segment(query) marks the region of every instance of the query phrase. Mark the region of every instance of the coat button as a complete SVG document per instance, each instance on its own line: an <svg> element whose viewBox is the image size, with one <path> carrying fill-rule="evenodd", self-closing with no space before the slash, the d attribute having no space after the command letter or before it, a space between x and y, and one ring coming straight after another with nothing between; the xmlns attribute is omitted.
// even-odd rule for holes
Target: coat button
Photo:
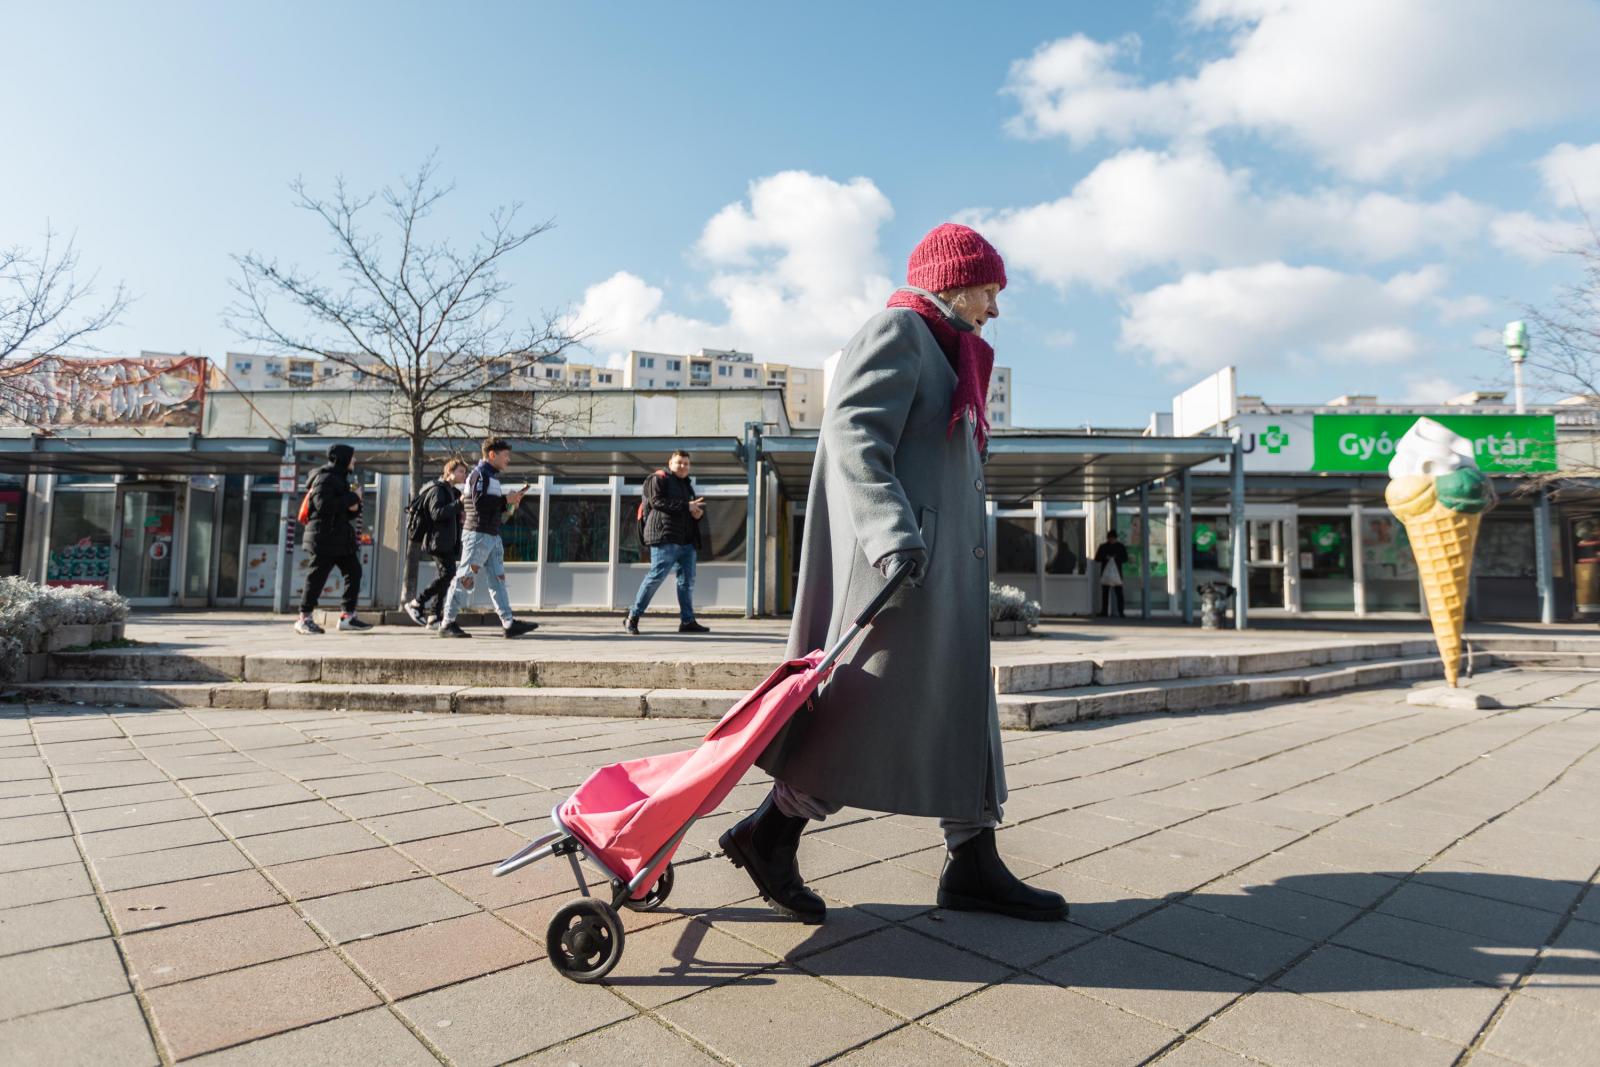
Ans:
<svg viewBox="0 0 1600 1067"><path fill-rule="evenodd" d="M980 478L975 480L975 488L981 493L985 488L983 480Z"/></svg>
<svg viewBox="0 0 1600 1067"><path fill-rule="evenodd" d="M986 550L980 546L973 549L973 555L978 559L984 559L986 555Z"/></svg>

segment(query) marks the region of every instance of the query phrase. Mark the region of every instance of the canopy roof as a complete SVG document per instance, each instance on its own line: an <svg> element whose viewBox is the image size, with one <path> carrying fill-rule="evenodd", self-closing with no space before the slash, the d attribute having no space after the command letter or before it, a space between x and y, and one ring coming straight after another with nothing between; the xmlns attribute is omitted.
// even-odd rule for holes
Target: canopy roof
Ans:
<svg viewBox="0 0 1600 1067"><path fill-rule="evenodd" d="M267 474L275 473L286 447L281 439L189 436L41 436L0 438L0 471L15 473L87 473L169 475L250 473Z"/></svg>
<svg viewBox="0 0 1600 1067"><path fill-rule="evenodd" d="M991 438L985 477L991 496L1002 503L1029 502L1036 499L1084 501L1099 500L1172 476L1188 468L1231 454L1232 444L1228 438L1204 437L1175 438L1084 434L998 434ZM763 438L762 452L775 469L787 495L803 500L808 490L817 440L815 435Z"/></svg>

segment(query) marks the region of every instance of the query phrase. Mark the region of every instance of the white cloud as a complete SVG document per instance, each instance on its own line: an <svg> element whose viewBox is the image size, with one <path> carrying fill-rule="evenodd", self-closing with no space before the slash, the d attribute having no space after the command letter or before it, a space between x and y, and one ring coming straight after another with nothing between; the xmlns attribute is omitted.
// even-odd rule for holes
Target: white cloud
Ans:
<svg viewBox="0 0 1600 1067"><path fill-rule="evenodd" d="M1395 276L1387 281L1315 267L1297 267L1275 262L1187 275L1176 281L1130 298L1121 325L1120 344L1149 352L1156 364L1190 375L1207 373L1230 363L1242 366L1296 360L1324 366L1335 363L1383 364L1412 359L1424 345L1408 324L1435 294L1445 278L1435 267Z"/></svg>
<svg viewBox="0 0 1600 1067"><path fill-rule="evenodd" d="M1548 196L1557 206L1569 208L1579 207L1600 212L1600 144L1581 146L1563 143L1554 148L1537 162L1536 166L1540 173Z"/></svg>
<svg viewBox="0 0 1600 1067"><path fill-rule="evenodd" d="M703 347L740 348L765 359L816 363L839 346L885 301L892 288L879 247L880 229L893 215L891 203L866 177L843 182L804 172L789 170L750 182L747 201L728 205L708 221L694 250L713 271L705 286L725 311L721 321L686 316L664 308L665 291L624 270L588 288L573 319L596 330L590 349L610 355L625 349L689 351Z"/></svg>
<svg viewBox="0 0 1600 1067"><path fill-rule="evenodd" d="M1477 319L1489 313L1495 306L1494 302L1483 296L1474 293L1456 298L1440 298L1436 303L1441 323L1449 324L1471 319Z"/></svg>
<svg viewBox="0 0 1600 1067"><path fill-rule="evenodd" d="M1031 56L1013 64L1007 87L1021 107L1009 128L1022 136L1063 136L1080 145L1098 140L1127 141L1140 136L1195 137L1230 128L1280 138L1302 147L1326 166L1363 180L1436 171L1451 160L1468 158L1513 131L1533 128L1582 111L1600 88L1600 67L1592 60L1600 45L1600 8L1587 0L1543 0L1538 4L1509 4L1499 0L1200 0L1188 18L1199 27L1233 31L1226 54L1202 65L1193 75L1146 83L1125 69L1138 61L1138 38L1107 43L1076 35L1047 43Z"/></svg>
<svg viewBox="0 0 1600 1067"><path fill-rule="evenodd" d="M1441 404L1463 392L1456 384L1443 376L1414 376L1407 379L1402 399L1406 402L1421 404Z"/></svg>
<svg viewBox="0 0 1600 1067"><path fill-rule="evenodd" d="M970 211L960 216L994 240L1012 265L1063 288L1074 284L1113 289L1133 273L1152 267L1194 268L1243 265L1310 249L1344 254L1367 263L1388 260L1430 248L1454 248L1480 233L1489 215L1488 209L1455 193L1434 202L1330 187L1305 194L1264 194L1255 190L1250 170L1226 168L1211 152L1198 148L1166 152L1139 148L1125 150L1101 162L1063 198L1034 206L996 211Z"/></svg>
<svg viewBox="0 0 1600 1067"><path fill-rule="evenodd" d="M1492 242L1499 249L1535 265L1563 255L1566 251L1584 244L1592 239L1586 224L1569 218L1539 217L1527 212L1514 212L1500 215L1491 222L1490 229Z"/></svg>

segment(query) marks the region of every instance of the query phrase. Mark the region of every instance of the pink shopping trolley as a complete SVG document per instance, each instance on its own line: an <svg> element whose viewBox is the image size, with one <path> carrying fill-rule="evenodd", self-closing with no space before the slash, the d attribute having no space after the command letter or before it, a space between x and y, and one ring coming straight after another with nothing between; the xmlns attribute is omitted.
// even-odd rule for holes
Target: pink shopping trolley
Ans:
<svg viewBox="0 0 1600 1067"><path fill-rule="evenodd" d="M715 810L795 712L809 703L844 651L871 622L910 571L907 564L897 569L885 586L827 652L819 650L785 663L725 714L695 749L607 765L593 772L568 799L551 810L552 829L498 865L493 873L503 876L546 857L563 856L570 862L581 897L560 908L547 926L546 945L550 962L561 975L584 984L602 979L616 966L624 950L624 931L617 908L651 911L665 904L673 884L672 857L693 822ZM611 902L590 896L579 860L587 860L611 885Z"/></svg>

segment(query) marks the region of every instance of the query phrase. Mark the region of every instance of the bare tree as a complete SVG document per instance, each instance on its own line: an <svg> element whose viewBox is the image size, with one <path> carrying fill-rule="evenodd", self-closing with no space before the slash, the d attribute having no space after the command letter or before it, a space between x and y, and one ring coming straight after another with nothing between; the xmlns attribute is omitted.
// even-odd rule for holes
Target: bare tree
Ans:
<svg viewBox="0 0 1600 1067"><path fill-rule="evenodd" d="M374 393L369 412L341 430L399 435L409 443L408 472L414 489L423 485L427 446L436 440L463 442L491 427L490 395L530 380L539 366L558 359L582 338L561 313L547 312L525 322L518 319L507 297L511 284L501 274L502 260L550 229L554 223L519 224L519 204L496 208L470 248L460 252L447 240L426 239L421 232L435 208L454 188L436 181L437 166L432 155L400 186L365 195L351 193L341 177L329 198L315 196L300 179L292 184L297 206L317 216L331 237L336 278L330 282L254 252L235 257L241 274L231 283L236 295L224 319L243 340L279 352L322 358ZM403 592L414 596L417 573L416 555L409 552ZM554 410L555 390L547 390L532 406Z"/></svg>
<svg viewBox="0 0 1600 1067"><path fill-rule="evenodd" d="M131 299L120 282L103 304L91 307L97 275L79 278L79 254L71 237L61 246L57 233L47 228L38 252L19 245L0 250L0 406L21 409L21 404L4 404L8 396L15 401L33 396L30 372L32 361L19 358L19 354L40 357L61 355L88 348L87 338L116 324Z"/></svg>
<svg viewBox="0 0 1600 1067"><path fill-rule="evenodd" d="M1575 280L1560 288L1547 306L1526 305L1523 310L1531 338L1526 364L1533 387L1544 393L1570 398L1563 422L1585 422L1600 432L1600 231L1585 211L1583 231L1585 236L1577 243L1552 249L1570 259L1579 269ZM1600 478L1600 452L1587 458L1568 450L1561 470L1538 479L1539 485L1558 489L1572 479Z"/></svg>

